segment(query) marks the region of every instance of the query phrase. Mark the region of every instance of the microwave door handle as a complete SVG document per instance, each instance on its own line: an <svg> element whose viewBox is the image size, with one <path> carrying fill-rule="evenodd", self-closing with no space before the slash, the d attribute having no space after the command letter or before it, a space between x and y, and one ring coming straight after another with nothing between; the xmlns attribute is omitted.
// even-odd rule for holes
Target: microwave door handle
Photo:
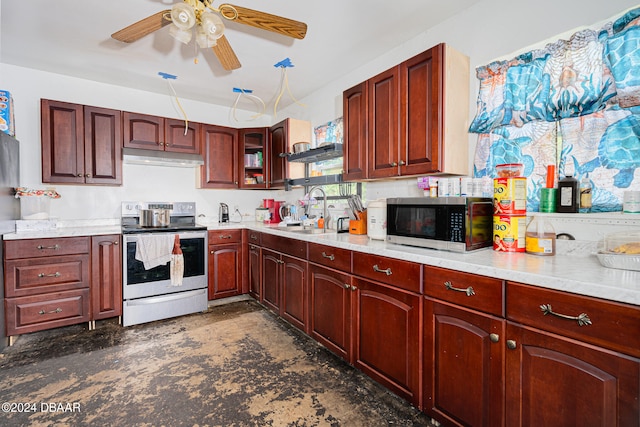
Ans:
<svg viewBox="0 0 640 427"><path fill-rule="evenodd" d="M481 202L470 202L469 207L469 209L471 213L469 216L469 229L467 235L468 236L470 236L470 240L472 240L468 243L473 243L473 221L474 217L473 213L475 212L474 207L474 205L488 205L489 210L492 211L493 209L493 202L488 202L485 201Z"/></svg>

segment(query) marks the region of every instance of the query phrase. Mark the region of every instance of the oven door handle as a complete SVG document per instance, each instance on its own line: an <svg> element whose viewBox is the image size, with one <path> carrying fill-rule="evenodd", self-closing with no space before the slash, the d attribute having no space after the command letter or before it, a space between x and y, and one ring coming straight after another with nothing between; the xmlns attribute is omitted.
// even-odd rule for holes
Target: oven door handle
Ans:
<svg viewBox="0 0 640 427"><path fill-rule="evenodd" d="M147 297L139 299L135 299L126 301L127 305L132 306L139 306L150 305L162 302L175 301L190 298L201 293L204 293L207 289L203 288L190 291L179 292L153 297Z"/></svg>

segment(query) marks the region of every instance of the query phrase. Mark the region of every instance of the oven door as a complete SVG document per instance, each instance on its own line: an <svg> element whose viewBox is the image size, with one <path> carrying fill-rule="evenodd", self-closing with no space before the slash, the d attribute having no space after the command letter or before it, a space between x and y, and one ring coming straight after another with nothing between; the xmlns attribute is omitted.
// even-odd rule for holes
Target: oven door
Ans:
<svg viewBox="0 0 640 427"><path fill-rule="evenodd" d="M207 288L207 231L203 231L195 231L175 232L179 237L184 259L184 267L183 282L181 286L172 286L170 278L170 263L146 270L142 262L135 258L137 242L140 234L124 234L125 249L123 253L123 299L127 300L204 288Z"/></svg>

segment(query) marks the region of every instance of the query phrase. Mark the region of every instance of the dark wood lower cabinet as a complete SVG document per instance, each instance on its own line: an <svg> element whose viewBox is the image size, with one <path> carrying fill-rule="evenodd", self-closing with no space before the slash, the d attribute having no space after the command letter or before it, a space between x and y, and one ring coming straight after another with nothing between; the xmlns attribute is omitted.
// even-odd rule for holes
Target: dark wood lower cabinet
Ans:
<svg viewBox="0 0 640 427"><path fill-rule="evenodd" d="M341 358L350 363L352 354L351 345L351 331L352 327L351 320L351 279L351 275L309 263L310 310L309 329L311 336Z"/></svg>
<svg viewBox="0 0 640 427"><path fill-rule="evenodd" d="M91 289L92 319L97 320L120 316L122 315L122 268L121 235L106 235L104 236L91 236Z"/></svg>
<svg viewBox="0 0 640 427"><path fill-rule="evenodd" d="M424 394L422 408L427 414L452 426L501 426L503 417L504 389L503 363L504 359L504 336L505 320L479 312L462 308L430 298L424 298Z"/></svg>
<svg viewBox="0 0 640 427"><path fill-rule="evenodd" d="M263 304L276 313L280 313L280 296L281 270L280 266L281 262L281 255L274 251L264 248L262 250L262 300Z"/></svg>
<svg viewBox="0 0 640 427"><path fill-rule="evenodd" d="M242 243L230 243L228 244L218 244L209 246L209 275L208 298L210 300L239 295L242 287Z"/></svg>
<svg viewBox="0 0 640 427"><path fill-rule="evenodd" d="M251 296L260 302L261 300L261 248L253 244L249 244L248 253L248 291Z"/></svg>
<svg viewBox="0 0 640 427"><path fill-rule="evenodd" d="M592 426L605 427L612 426L627 427L640 425L640 360L621 354L509 322L507 326L508 348L506 352L506 426Z"/></svg>
<svg viewBox="0 0 640 427"><path fill-rule="evenodd" d="M371 281L355 278L352 283L355 288L353 295L354 328L353 333L354 365L377 381L418 407L420 403L420 348L421 344L420 327L420 318L422 303L420 295L403 291Z"/></svg>

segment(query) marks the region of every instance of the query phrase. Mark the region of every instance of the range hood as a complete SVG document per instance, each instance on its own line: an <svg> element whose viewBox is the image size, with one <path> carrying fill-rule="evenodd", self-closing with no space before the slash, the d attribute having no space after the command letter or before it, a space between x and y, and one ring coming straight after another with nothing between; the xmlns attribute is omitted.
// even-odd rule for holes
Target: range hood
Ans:
<svg viewBox="0 0 640 427"><path fill-rule="evenodd" d="M173 152L160 151L123 147L123 162L129 164L153 165L160 166L183 167L196 167L204 164L202 156L198 154L181 153Z"/></svg>

